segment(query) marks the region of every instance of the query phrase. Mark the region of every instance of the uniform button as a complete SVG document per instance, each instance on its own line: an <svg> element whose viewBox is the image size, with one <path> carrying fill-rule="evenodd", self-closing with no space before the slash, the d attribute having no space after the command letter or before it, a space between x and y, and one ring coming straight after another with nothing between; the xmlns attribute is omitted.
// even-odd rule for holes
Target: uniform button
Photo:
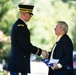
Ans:
<svg viewBox="0 0 76 75"><path fill-rule="evenodd" d="M23 57L26 58L26 56Z"/></svg>

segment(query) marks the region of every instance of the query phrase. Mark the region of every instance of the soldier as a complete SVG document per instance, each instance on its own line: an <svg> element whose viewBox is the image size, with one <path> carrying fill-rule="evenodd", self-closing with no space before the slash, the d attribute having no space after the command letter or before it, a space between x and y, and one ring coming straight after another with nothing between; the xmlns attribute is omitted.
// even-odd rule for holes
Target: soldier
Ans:
<svg viewBox="0 0 76 75"><path fill-rule="evenodd" d="M27 75L27 73L30 73L30 55L31 53L35 54L39 56L42 54L44 58L45 57L47 56L47 52L46 51L41 49L37 47L32 45L30 41L30 33L27 27L26 21L27 22L28 22L32 16L34 14L32 13L34 6L32 5L18 5L19 7L20 12L20 16L16 22L14 24L12 28L11 37L11 51L8 67L9 72L10 70L10 75L19 75L17 74L21 73L21 75Z"/></svg>

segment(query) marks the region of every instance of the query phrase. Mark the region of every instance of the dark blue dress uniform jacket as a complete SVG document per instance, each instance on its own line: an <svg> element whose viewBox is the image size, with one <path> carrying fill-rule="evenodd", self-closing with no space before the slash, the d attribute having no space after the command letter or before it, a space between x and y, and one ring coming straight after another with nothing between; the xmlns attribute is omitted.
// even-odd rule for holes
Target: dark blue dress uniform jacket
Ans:
<svg viewBox="0 0 76 75"><path fill-rule="evenodd" d="M30 55L31 53L35 54L40 55L42 51L41 49L34 46L30 43L30 33L28 29L26 24L19 18L15 23L12 28L11 37L11 52L8 66L8 70L14 72L20 72L29 73L30 71Z"/></svg>
<svg viewBox="0 0 76 75"><path fill-rule="evenodd" d="M59 63L63 66L61 69L55 70L54 71L50 68L52 67L49 67L49 74L47 75L73 75L73 67L72 60L73 56L72 58L73 54L72 56L73 50L73 45L71 40L68 35L64 34L66 35L63 35L59 41L58 41L54 51L53 58L55 59L59 59ZM51 55L51 51L49 54L49 59ZM68 69L67 66L71 67Z"/></svg>

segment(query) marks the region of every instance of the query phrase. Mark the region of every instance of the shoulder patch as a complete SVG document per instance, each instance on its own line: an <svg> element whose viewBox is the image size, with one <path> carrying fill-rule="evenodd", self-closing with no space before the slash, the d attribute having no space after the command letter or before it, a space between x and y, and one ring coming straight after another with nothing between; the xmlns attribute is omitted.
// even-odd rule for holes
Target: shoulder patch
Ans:
<svg viewBox="0 0 76 75"><path fill-rule="evenodd" d="M22 24L18 24L18 26L23 26L24 28L24 25Z"/></svg>

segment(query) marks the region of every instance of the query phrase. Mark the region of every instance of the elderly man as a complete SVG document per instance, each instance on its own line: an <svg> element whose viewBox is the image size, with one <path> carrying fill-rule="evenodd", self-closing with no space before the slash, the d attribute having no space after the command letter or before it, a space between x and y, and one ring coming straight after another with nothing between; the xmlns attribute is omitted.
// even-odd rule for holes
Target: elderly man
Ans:
<svg viewBox="0 0 76 75"><path fill-rule="evenodd" d="M49 67L49 71L48 75L73 75L73 71L72 60L73 46L72 42L68 35L67 36L68 29L68 25L65 23L67 22L61 21L60 20L56 26L55 31L56 36L57 34L57 39L55 44L50 53L49 54L49 59L59 59L58 63L54 63L52 67Z"/></svg>

